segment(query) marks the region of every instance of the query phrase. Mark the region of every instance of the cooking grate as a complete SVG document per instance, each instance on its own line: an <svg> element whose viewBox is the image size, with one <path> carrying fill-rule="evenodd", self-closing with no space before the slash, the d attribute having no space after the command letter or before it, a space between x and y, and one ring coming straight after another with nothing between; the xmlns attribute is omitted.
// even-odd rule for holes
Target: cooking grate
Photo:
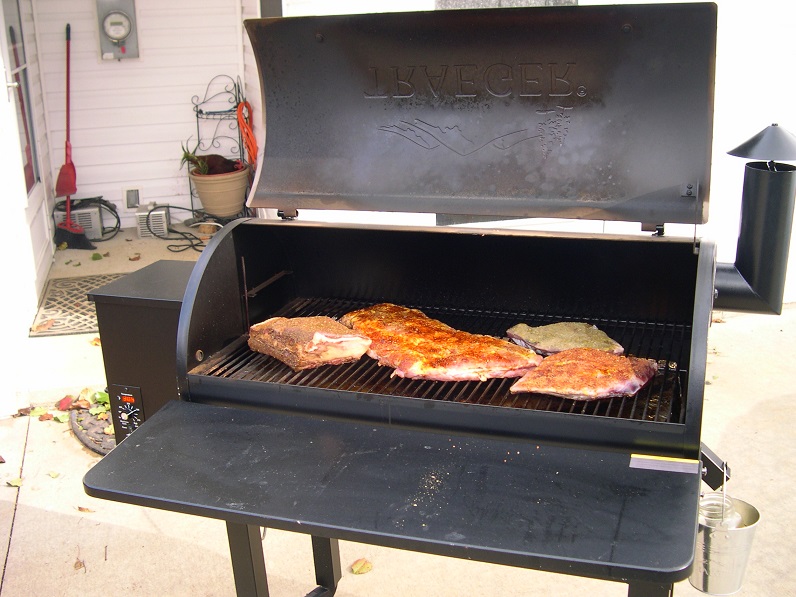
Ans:
<svg viewBox="0 0 796 597"><path fill-rule="evenodd" d="M509 389L515 379L494 379L483 382L445 382L405 379L391 376L392 369L379 366L375 360L365 357L354 363L296 372L276 359L249 350L244 336L209 358L190 373L232 379L342 391L471 404L493 407L536 410L669 423L682 423L684 408L681 388L685 387L687 372L677 364L686 362L685 348L690 344L691 326L678 324L612 320L584 317L577 320L591 322L625 347L625 354L656 359L659 363L659 372L652 381L634 396L591 401L578 401L540 394L510 394ZM540 325L565 320L551 315L462 310L406 305L415 307L457 329L503 337L506 329L519 322ZM324 315L337 318L348 312L367 305L359 302L322 299L296 299L275 315L289 317Z"/></svg>

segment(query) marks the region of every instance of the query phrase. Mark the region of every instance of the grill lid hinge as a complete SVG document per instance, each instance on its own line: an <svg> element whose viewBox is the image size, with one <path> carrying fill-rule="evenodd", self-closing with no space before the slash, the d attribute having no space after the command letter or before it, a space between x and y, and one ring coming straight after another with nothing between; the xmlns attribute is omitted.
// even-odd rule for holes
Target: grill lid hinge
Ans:
<svg viewBox="0 0 796 597"><path fill-rule="evenodd" d="M663 223L657 224L643 223L642 221L641 226L642 231L647 232L652 232L652 236L659 236L661 237L665 235L664 225Z"/></svg>
<svg viewBox="0 0 796 597"><path fill-rule="evenodd" d="M298 210L294 208L289 209L281 209L277 210L277 216L282 219L288 220L292 220L298 218Z"/></svg>

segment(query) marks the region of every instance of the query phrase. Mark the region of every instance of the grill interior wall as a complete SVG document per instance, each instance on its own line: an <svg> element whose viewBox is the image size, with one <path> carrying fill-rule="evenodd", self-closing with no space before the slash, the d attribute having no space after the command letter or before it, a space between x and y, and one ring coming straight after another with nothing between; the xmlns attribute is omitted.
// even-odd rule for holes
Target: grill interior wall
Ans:
<svg viewBox="0 0 796 597"><path fill-rule="evenodd" d="M691 243L659 242L566 237L487 234L453 231L404 230L298 226L292 224L259 230L257 225L242 228L238 246L245 264L248 288L284 272L292 272L281 280L283 292L294 296L332 298L368 302L388 301L406 305L437 306L468 310L547 313L563 317L590 315L602 318L690 324L693 318L696 260ZM249 300L250 319L253 323L268 315L268 296L258 296Z"/></svg>

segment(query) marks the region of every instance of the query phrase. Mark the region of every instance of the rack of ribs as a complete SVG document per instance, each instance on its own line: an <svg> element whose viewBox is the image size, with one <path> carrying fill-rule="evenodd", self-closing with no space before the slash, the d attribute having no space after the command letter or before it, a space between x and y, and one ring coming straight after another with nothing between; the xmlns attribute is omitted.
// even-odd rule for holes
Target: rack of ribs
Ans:
<svg viewBox="0 0 796 597"><path fill-rule="evenodd" d="M441 322L425 315L422 311L389 303L381 303L345 314L339 321L345 325L369 338L371 342L367 354L382 365L394 368L392 375L406 378L442 381L484 381L491 378L503 378L520 377L538 365L542 359L534 351L495 337L457 330Z"/></svg>

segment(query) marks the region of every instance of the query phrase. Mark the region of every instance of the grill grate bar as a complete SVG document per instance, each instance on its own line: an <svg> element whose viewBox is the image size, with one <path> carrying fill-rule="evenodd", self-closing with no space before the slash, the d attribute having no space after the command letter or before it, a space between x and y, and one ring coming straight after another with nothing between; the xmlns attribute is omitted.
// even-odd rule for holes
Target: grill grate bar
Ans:
<svg viewBox="0 0 796 597"><path fill-rule="evenodd" d="M625 347L626 354L656 359L659 363L659 374L644 388L634 396L591 401L575 401L547 395L527 394L511 394L509 390L515 379L495 379L484 382L445 382L405 379L392 375L392 369L380 366L374 359L364 357L355 363L296 372L277 360L249 350L245 336L213 356L190 373L274 384L288 385L498 407L661 422L683 423L684 415L684 397L681 393L688 373L677 364L685 362L692 329L687 325L592 318L560 318L547 314L494 313L486 311L462 310L417 306L431 317L435 317L458 329L505 338L505 330L521 321L535 326L560 321L587 321L595 325ZM337 318L367 304L337 299L297 299L283 308L277 315L290 317L324 315Z"/></svg>

